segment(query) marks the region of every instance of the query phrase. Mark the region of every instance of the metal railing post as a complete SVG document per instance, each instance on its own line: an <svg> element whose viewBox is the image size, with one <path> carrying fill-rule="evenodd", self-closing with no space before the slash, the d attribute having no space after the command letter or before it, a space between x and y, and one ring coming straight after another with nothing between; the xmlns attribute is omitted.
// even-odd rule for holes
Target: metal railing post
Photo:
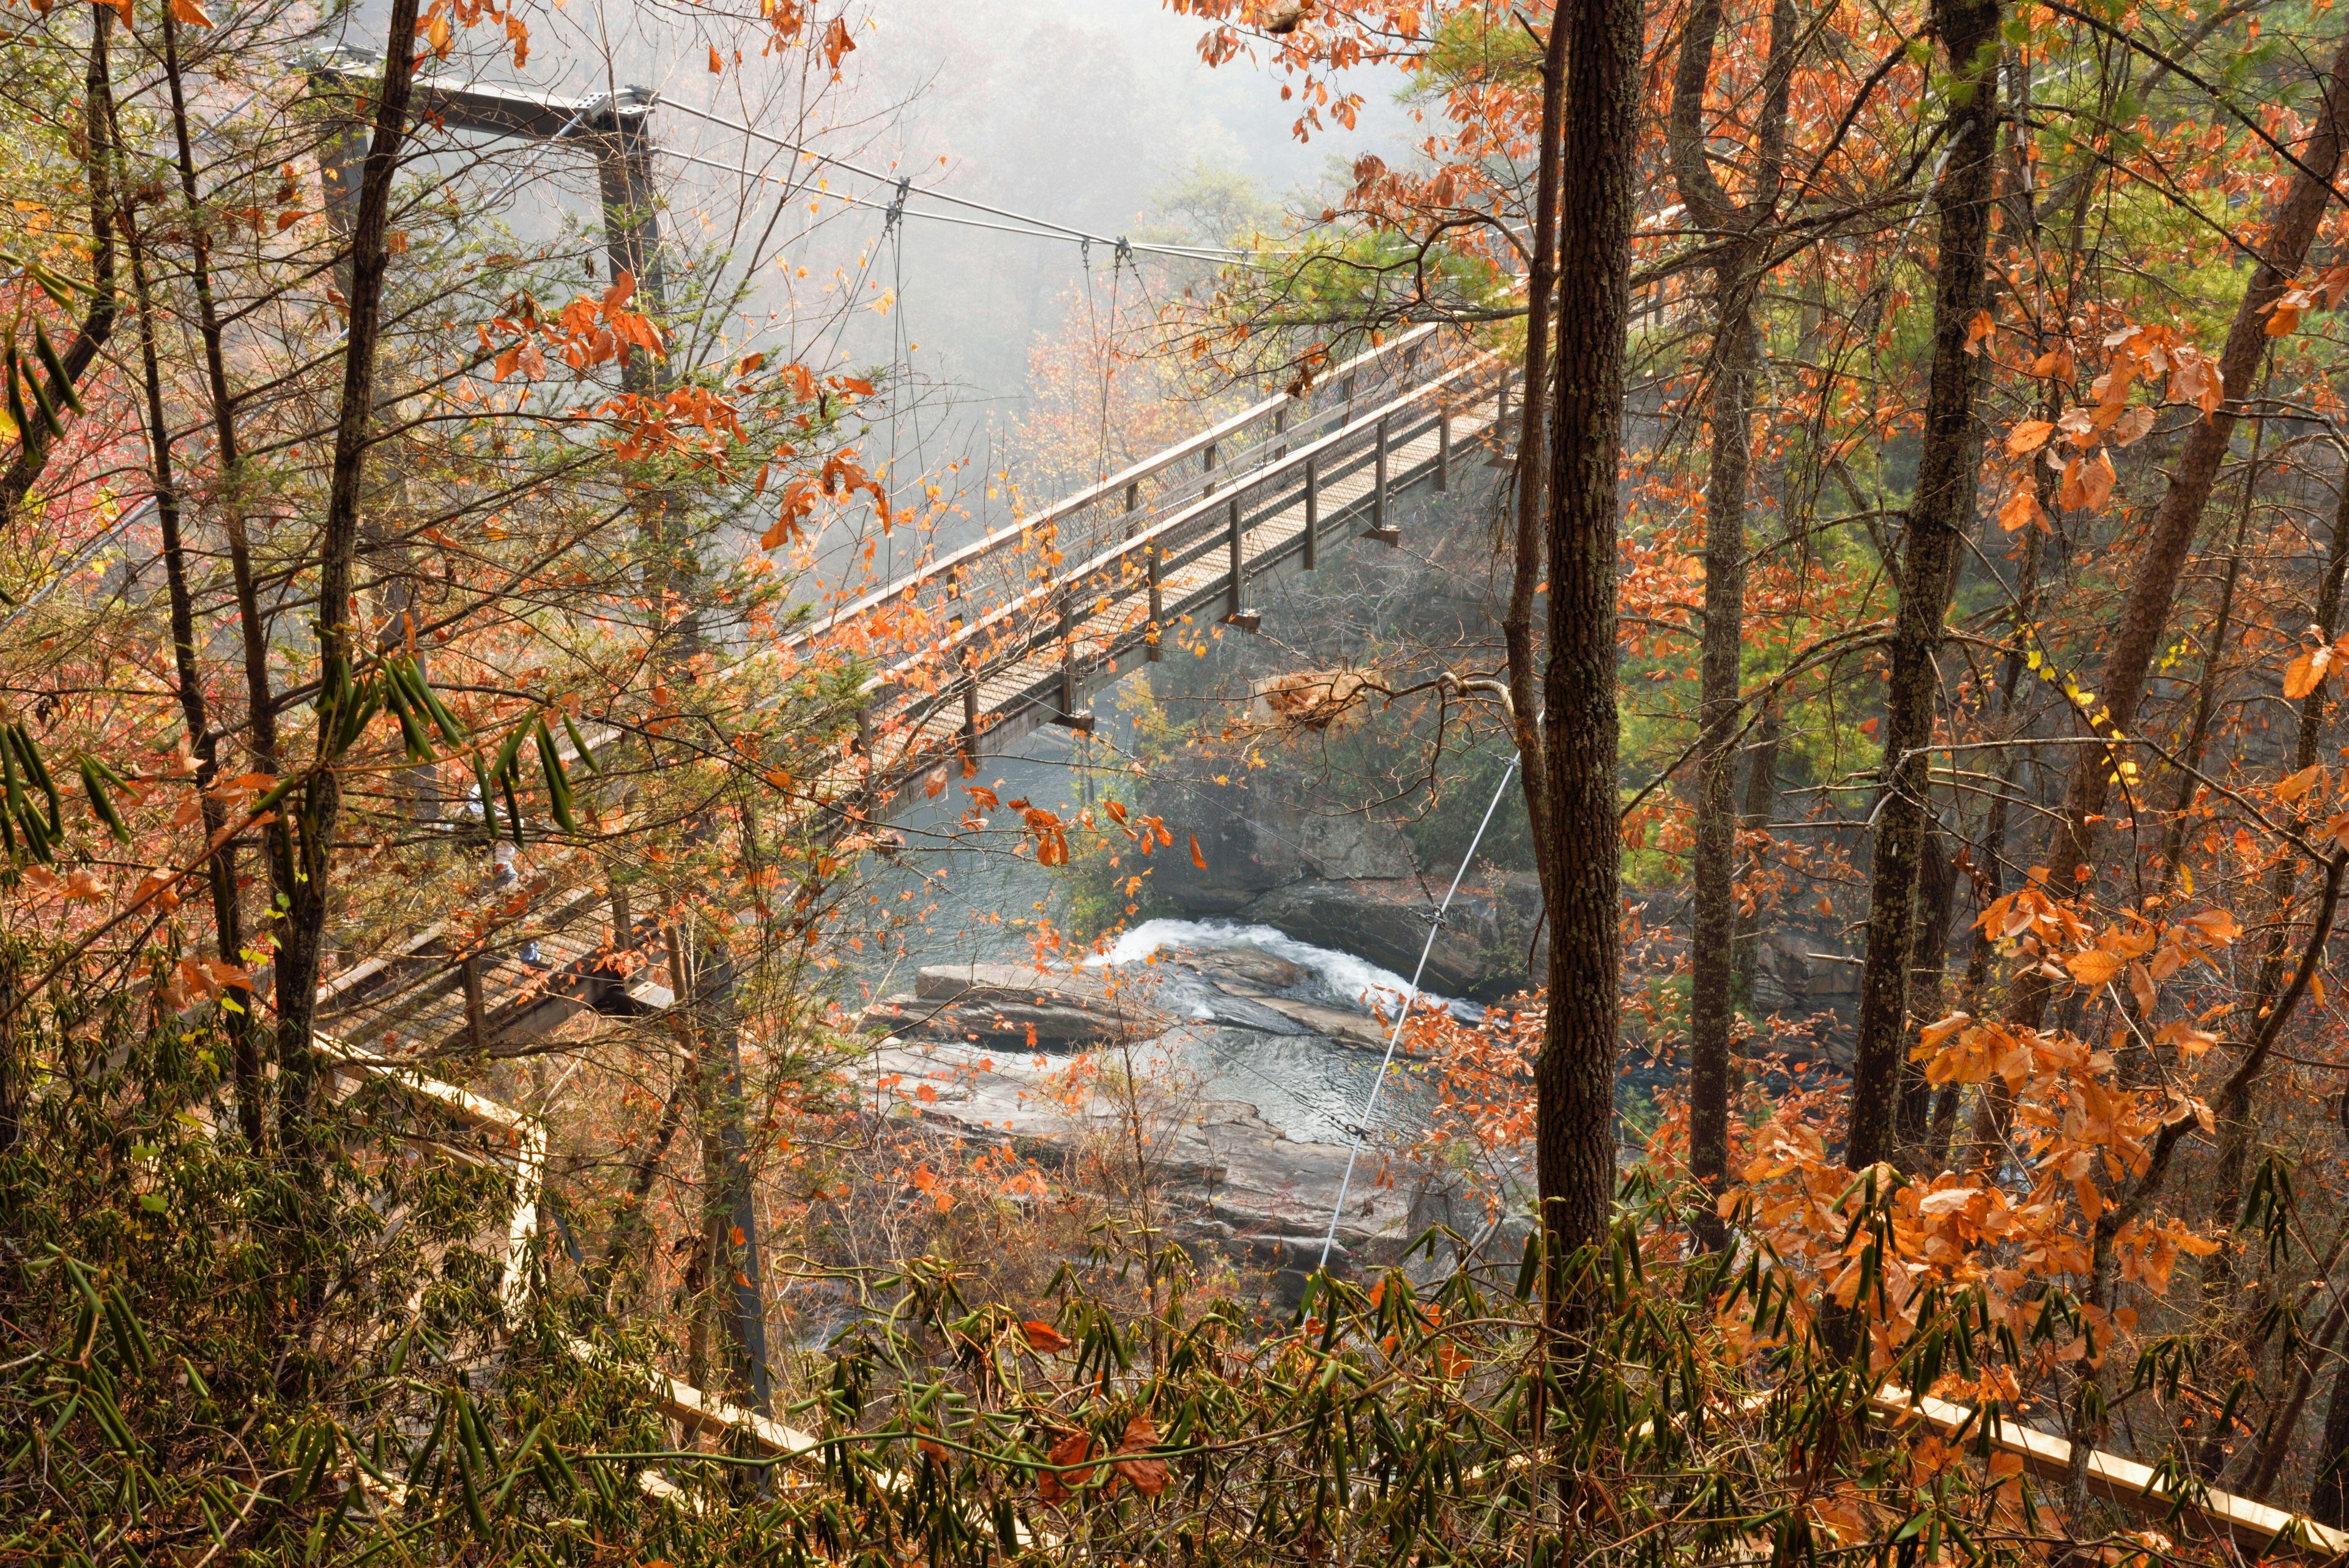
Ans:
<svg viewBox="0 0 2349 1568"><path fill-rule="evenodd" d="M1149 547L1146 557L1148 587L1149 628L1145 645L1146 662L1159 662L1162 658L1164 608L1162 588L1162 546L1154 545Z"/></svg>
<svg viewBox="0 0 2349 1568"><path fill-rule="evenodd" d="M1485 433L1485 442L1491 452L1487 466L1504 469L1514 467L1514 459L1510 452L1511 400L1514 368L1504 363L1501 370L1495 399L1495 414L1494 421Z"/></svg>
<svg viewBox="0 0 2349 1568"><path fill-rule="evenodd" d="M1439 440L1434 489L1440 493L1448 493L1450 486L1451 452L1451 412L1448 402L1440 402L1437 410L1437 429Z"/></svg>
<svg viewBox="0 0 2349 1568"><path fill-rule="evenodd" d="M1389 525L1387 519L1389 472L1390 424L1388 416L1381 416L1377 423L1375 436L1371 525L1362 536L1392 545L1399 545L1399 530Z"/></svg>
<svg viewBox="0 0 2349 1568"><path fill-rule="evenodd" d="M978 664L975 656L966 653L962 696L963 700L963 721L961 735L961 750L966 762L976 762L979 712L979 682Z"/></svg>
<svg viewBox="0 0 2349 1568"><path fill-rule="evenodd" d="M1227 506L1227 530L1229 562L1226 621L1248 632L1257 629L1261 620L1257 612L1244 607L1245 568L1243 517L1240 495L1235 491Z"/></svg>
<svg viewBox="0 0 2349 1568"><path fill-rule="evenodd" d="M466 1021L471 1046L476 1051L485 1051L487 1046L485 1005L482 987L480 950L477 947L466 955L460 965L463 988Z"/></svg>
<svg viewBox="0 0 2349 1568"><path fill-rule="evenodd" d="M1217 464L1217 443L1210 441L1205 446L1203 457L1203 484L1201 493L1203 497L1212 495L1215 490L1215 473Z"/></svg>
<svg viewBox="0 0 2349 1568"><path fill-rule="evenodd" d="M1303 561L1304 570L1316 570L1319 522L1318 458L1309 457L1305 462L1304 497Z"/></svg>
<svg viewBox="0 0 2349 1568"><path fill-rule="evenodd" d="M1079 671L1075 643L1075 619L1072 592L1064 586L1058 598L1059 632L1061 648L1061 711L1054 722L1082 733L1092 733L1094 715L1079 706Z"/></svg>

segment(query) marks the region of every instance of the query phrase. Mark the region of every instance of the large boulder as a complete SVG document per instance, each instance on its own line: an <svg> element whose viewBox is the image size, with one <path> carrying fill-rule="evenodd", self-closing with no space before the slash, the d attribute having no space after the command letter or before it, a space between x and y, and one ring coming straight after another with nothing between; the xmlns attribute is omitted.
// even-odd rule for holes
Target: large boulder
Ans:
<svg viewBox="0 0 2349 1568"><path fill-rule="evenodd" d="M959 1041L999 1048L1067 1049L1148 1037L1167 1026L1141 990L1107 971L1049 969L1020 964L969 963L923 967L917 973L915 992L885 997L866 1012L867 1023L896 1034Z"/></svg>
<svg viewBox="0 0 2349 1568"><path fill-rule="evenodd" d="M1299 940L1352 953L1408 978L1417 966L1441 896L1416 878L1390 877L1299 882L1278 888L1246 906L1241 919L1270 926ZM1428 958L1421 984L1430 992L1476 1001L1499 1001L1534 985L1542 968L1542 955L1534 943L1540 906L1538 885L1531 876L1505 875L1455 894Z"/></svg>
<svg viewBox="0 0 2349 1568"><path fill-rule="evenodd" d="M906 1043L878 1046L858 1070L865 1090L885 1114L919 1121L979 1146L1005 1147L1049 1167L1109 1144L1126 1149L1139 1116L1156 1192L1174 1236L1186 1245L1253 1259L1293 1301L1307 1274L1319 1266L1325 1243L1333 1271L1361 1262L1406 1262L1405 1248L1430 1225L1445 1220L1468 1235L1489 1221L1458 1170L1443 1165L1421 1166L1390 1147L1361 1151L1345 1146L1290 1139L1246 1103L1199 1098L1149 1078L1116 1090L1016 1053L992 1057L967 1045ZM1332 1218L1341 1186L1348 1200Z"/></svg>
<svg viewBox="0 0 2349 1568"><path fill-rule="evenodd" d="M1778 923L1759 933L1749 1006L1757 1013L1811 1023L1817 1044L1807 1054L1837 1065L1850 1064L1860 998L1862 968L1860 957L1846 950L1837 936L1795 924ZM1804 1054L1793 1047L1779 1047L1793 1054Z"/></svg>
<svg viewBox="0 0 2349 1568"><path fill-rule="evenodd" d="M1281 785L1268 772L1215 783L1209 778L1186 787L1180 822L1199 842L1204 870L1184 852L1157 856L1152 880L1154 891L1179 914L1193 918L1231 917L1272 889L1305 881L1409 877L1417 867L1408 840L1392 825L1361 813L1326 813L1309 808L1303 790Z"/></svg>

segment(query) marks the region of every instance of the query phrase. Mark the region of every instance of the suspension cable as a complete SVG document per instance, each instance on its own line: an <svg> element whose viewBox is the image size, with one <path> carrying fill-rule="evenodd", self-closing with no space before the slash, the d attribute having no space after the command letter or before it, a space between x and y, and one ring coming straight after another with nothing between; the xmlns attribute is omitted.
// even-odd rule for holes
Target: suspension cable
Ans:
<svg viewBox="0 0 2349 1568"><path fill-rule="evenodd" d="M1141 251L1194 260L1247 261L1253 254L1227 247L1193 246L1132 242L1122 236L1107 236L957 195L939 188L925 187L911 192L1026 225L1026 229L1003 231L1115 246L1128 254ZM659 102L665 107L807 158L819 161L885 184L911 185L908 180L882 172L664 97ZM997 226L934 212L915 212L908 215L986 228ZM709 161L664 148L665 154L694 161ZM756 176L752 170L730 171ZM833 196L835 200L855 201L855 198Z"/></svg>
<svg viewBox="0 0 2349 1568"><path fill-rule="evenodd" d="M1508 759L1499 784L1437 910L1402 1003L1398 1010L1386 1050L1364 1107L1361 1121L1350 1130L1349 1158L1323 1245L1319 1267L1325 1270L1349 1192L1365 1128L1373 1114L1412 1006L1419 994L1421 980L1446 912L1460 886L1518 765L1519 758L1513 753Z"/></svg>

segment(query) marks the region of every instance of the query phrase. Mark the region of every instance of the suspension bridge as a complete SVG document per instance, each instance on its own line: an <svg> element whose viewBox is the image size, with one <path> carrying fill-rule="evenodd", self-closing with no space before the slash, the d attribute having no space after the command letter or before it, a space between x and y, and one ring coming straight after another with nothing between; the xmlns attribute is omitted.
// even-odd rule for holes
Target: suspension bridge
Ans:
<svg viewBox="0 0 2349 1568"><path fill-rule="evenodd" d="M1315 569L1332 545L1356 539L1399 546L1398 499L1414 489L1450 490L1455 467L1473 451L1481 458L1508 425L1511 367L1493 354L1446 352L1437 327L1424 324L1343 363L1312 386L1278 393L830 613L795 639L804 648L851 639L911 648L866 682L857 720L878 787L948 754L974 757L1050 722L1089 732L1094 721L1086 701L1096 682L1157 659L1190 628L1213 624L1258 630L1257 590L1279 576Z"/></svg>

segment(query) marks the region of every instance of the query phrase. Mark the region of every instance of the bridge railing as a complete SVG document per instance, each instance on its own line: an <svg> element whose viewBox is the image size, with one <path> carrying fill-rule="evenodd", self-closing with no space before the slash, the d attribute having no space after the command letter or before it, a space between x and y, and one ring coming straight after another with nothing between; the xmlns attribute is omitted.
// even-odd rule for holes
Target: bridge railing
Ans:
<svg viewBox="0 0 2349 1568"><path fill-rule="evenodd" d="M1258 406L1254 439L1240 458L1169 486L1155 504L1123 514L1125 524L1087 552L1030 545L1020 575L984 599L975 593L931 607L903 600L918 622L917 649L889 664L867 686L866 701L879 731L897 733L894 757L875 760L882 777L914 767L933 740L937 710L958 700L964 710L958 742L968 751L988 717L1044 701L1059 719L1084 727L1077 688L1091 670L1138 649L1152 660L1180 624L1204 610L1247 628L1256 623L1247 603L1250 576L1295 555L1312 567L1321 535L1340 514L1369 522L1368 536L1395 542L1385 507L1392 488L1430 473L1447 480L1454 419L1464 407L1492 405L1495 418L1477 421L1487 430L1506 409L1508 366L1495 356L1478 353L1446 366L1427 364L1410 380L1388 375L1369 393L1361 379L1328 405L1270 427ZM1015 689L983 691L1022 666L1026 677ZM1268 543L1260 526L1286 516L1288 524ZM956 613L963 601L991 606L968 617ZM1206 433L1185 446L1201 454Z"/></svg>
<svg viewBox="0 0 2349 1568"><path fill-rule="evenodd" d="M1091 555L1107 541L1122 539L1171 513L1240 481L1268 456L1310 442L1417 379L1437 348L1436 325L1416 327L1331 369L1299 395L1278 392L1128 467L969 544L942 555L903 577L850 599L792 637L793 644L806 648L863 622L886 622L891 611L912 608L927 613L913 618L943 624L956 618L961 602L992 603L988 588L1019 591L1061 556Z"/></svg>

